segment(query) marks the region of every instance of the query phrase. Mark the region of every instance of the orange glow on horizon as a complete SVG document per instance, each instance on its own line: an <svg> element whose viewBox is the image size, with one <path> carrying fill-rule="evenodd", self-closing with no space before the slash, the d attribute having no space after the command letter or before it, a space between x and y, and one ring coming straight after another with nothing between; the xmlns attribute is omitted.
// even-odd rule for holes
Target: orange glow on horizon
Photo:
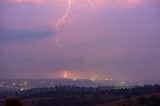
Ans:
<svg viewBox="0 0 160 106"><path fill-rule="evenodd" d="M63 74L63 78L68 78L73 79L73 73L69 72L71 71L65 70Z"/></svg>
<svg viewBox="0 0 160 106"><path fill-rule="evenodd" d="M63 77L66 78L68 78L68 74L67 69L64 73Z"/></svg>
<svg viewBox="0 0 160 106"><path fill-rule="evenodd" d="M77 78L73 73L73 72L66 70L63 72L63 78L72 79L72 80L76 80Z"/></svg>

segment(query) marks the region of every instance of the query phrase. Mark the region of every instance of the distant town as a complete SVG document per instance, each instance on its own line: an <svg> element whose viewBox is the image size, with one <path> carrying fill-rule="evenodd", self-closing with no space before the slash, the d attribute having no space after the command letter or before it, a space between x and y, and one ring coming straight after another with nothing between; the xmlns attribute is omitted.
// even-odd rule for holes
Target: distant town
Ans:
<svg viewBox="0 0 160 106"><path fill-rule="evenodd" d="M160 84L160 81L156 80L134 81L123 81L107 80L100 80L96 79L94 80L78 79L69 79L65 78L63 79L1 79L0 82L0 91L22 91L34 88L49 88L61 85L63 86L68 85L73 85L81 87L90 87L107 86L113 86L117 88L133 87L136 86L143 86L147 84Z"/></svg>

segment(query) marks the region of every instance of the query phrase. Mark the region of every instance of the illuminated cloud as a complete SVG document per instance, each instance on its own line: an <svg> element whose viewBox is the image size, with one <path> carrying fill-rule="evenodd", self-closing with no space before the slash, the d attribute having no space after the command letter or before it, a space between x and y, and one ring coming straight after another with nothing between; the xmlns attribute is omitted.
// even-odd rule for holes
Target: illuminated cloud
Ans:
<svg viewBox="0 0 160 106"><path fill-rule="evenodd" d="M4 1L10 3L39 3L39 4L47 2L49 0L2 0L3 3Z"/></svg>
<svg viewBox="0 0 160 106"><path fill-rule="evenodd" d="M141 0L126 0L126 4L129 6L134 7L141 4L142 3L144 2Z"/></svg>
<svg viewBox="0 0 160 106"><path fill-rule="evenodd" d="M88 3L92 5L92 8L95 8L97 6L105 6L116 5L131 7L135 7L142 4L147 3L149 3L160 4L160 1L158 0L71 0L72 4L73 5L77 5L84 4ZM54 5L55 3L59 3L59 5L67 5L65 4L69 1L67 0L1 0L0 2L5 3L12 3L25 4L23 3L28 4L52 4Z"/></svg>
<svg viewBox="0 0 160 106"><path fill-rule="evenodd" d="M96 0L98 1L95 0L95 3L99 5L108 6L115 6L128 7L135 7L143 3L144 0L98 0L100 1Z"/></svg>
<svg viewBox="0 0 160 106"><path fill-rule="evenodd" d="M159 4L159 0L93 0L95 12L92 15L92 6L88 4L87 0L73 0L72 7L69 15L66 19L63 25L60 25L61 43L64 48L62 51L57 47L56 42L55 25L59 18L60 18L65 14L67 6L67 0L0 0L0 14L2 14L0 20L0 29L6 29L6 31L0 31L0 64L4 65L0 68L1 72L0 77L6 77L10 76L20 78L32 77L33 78L40 78L50 76L50 73L54 73L63 72L58 75L64 75L65 70L75 74L73 75L65 75L71 77L78 76L78 78L106 78L106 76L115 79L129 79L138 73L142 79L149 78L159 78L160 72L160 46L159 15L159 7L152 4Z"/></svg>

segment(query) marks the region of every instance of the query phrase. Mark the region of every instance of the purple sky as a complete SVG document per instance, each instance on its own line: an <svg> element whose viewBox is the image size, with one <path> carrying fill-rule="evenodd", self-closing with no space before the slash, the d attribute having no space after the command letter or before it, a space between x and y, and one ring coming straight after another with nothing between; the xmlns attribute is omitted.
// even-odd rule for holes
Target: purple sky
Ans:
<svg viewBox="0 0 160 106"><path fill-rule="evenodd" d="M57 78L62 77L62 75L67 69L69 73L71 73L70 77L75 78L85 78L89 79L94 78L102 79L107 78L126 80L160 79L160 8L160 4L159 0L92 0L95 6L94 10L86 0L72 0L71 10L68 16L60 27L60 42L63 49L58 48L56 40L56 22L65 14L68 0L0 0L0 78Z"/></svg>

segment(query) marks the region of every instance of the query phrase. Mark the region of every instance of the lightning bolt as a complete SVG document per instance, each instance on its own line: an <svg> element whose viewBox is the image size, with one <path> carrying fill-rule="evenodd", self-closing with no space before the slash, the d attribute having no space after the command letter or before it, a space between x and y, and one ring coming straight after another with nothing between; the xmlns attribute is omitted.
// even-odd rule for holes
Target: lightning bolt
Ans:
<svg viewBox="0 0 160 106"><path fill-rule="evenodd" d="M59 31L60 26L65 20L68 16L70 12L71 8L71 0L68 0L68 6L65 14L57 21L56 26L56 31L57 35L56 40L58 46L61 50L63 47L61 46L60 39L60 29Z"/></svg>
<svg viewBox="0 0 160 106"><path fill-rule="evenodd" d="M60 25L62 25L65 20L68 16L70 12L71 8L72 0L68 0L68 6L66 10L66 12L57 22L55 26L56 26L56 36L57 34L56 39L57 44L60 49L64 49L63 48L60 42ZM95 6L92 0L87 0L89 4L89 6L90 4L94 14L94 10Z"/></svg>

